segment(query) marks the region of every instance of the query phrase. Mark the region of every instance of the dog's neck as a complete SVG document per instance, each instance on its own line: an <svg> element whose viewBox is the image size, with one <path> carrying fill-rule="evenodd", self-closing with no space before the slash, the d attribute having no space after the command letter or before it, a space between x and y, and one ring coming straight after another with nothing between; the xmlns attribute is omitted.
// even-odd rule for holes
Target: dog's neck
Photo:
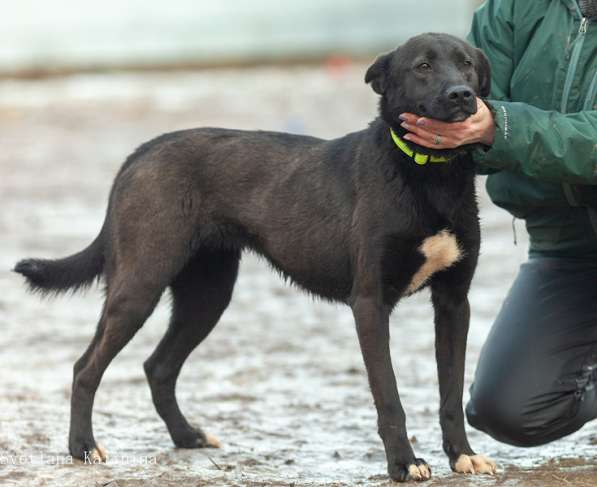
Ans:
<svg viewBox="0 0 597 487"><path fill-rule="evenodd" d="M431 149L417 144L411 141L405 141L408 147L415 153L450 160L466 154L471 150L469 148L443 149L438 150L436 149ZM382 115L380 118L387 127L388 129L388 137L391 137L390 129L395 133L397 137L404 141L404 136L409 133L409 132L398 123L393 121L388 121L388 119Z"/></svg>
<svg viewBox="0 0 597 487"><path fill-rule="evenodd" d="M397 147L409 157L414 160L415 163L419 165L424 165L430 163L446 163L456 157L456 155L452 157L439 156L433 155L435 154L428 155L418 152L409 145L405 138L398 136L394 130L390 127L390 134L392 139Z"/></svg>
<svg viewBox="0 0 597 487"><path fill-rule="evenodd" d="M403 137L409 132L396 123L388 123L381 115L372 123L372 127L375 129L381 148L385 151L389 152L393 159L397 158L401 160L402 164L409 163L414 166L418 166L422 169L428 166L438 167L448 165L454 160L466 155L470 152L470 147L466 147L454 149L435 150L427 148L406 140ZM439 159L445 160L445 163L419 164L415 163L414 153ZM406 144L407 150L403 150L396 141L397 137ZM391 136L394 131L395 138ZM413 155L408 154L412 151Z"/></svg>
<svg viewBox="0 0 597 487"><path fill-rule="evenodd" d="M465 196L474 190L475 166L473 159L466 150L454 151L427 151L428 154L442 154L450 158L448 162L419 164L396 145L391 136L391 128L402 136L406 134L405 130L400 127L392 127L380 117L371 124L370 129L373 133L373 139L379 154L378 163L389 187L393 188L400 194L404 189L405 185L419 188L412 193L417 201L430 211L434 211L437 216L448 222L452 222L456 211L460 207ZM412 144L413 149L419 150L419 146Z"/></svg>
<svg viewBox="0 0 597 487"><path fill-rule="evenodd" d="M390 129L393 129L398 136L403 137L407 132L398 125L386 123L383 117L379 117L369 126L373 133L377 151L380 151L380 161L389 180L393 180L399 173L403 180L410 180L415 184L424 184L433 191L438 185L446 189L451 187L456 193L463 190L462 185L474 179L475 171L475 165L467 149L434 151L409 143L410 147L420 153L448 157L448 162L419 164L411 157L397 146L392 137Z"/></svg>

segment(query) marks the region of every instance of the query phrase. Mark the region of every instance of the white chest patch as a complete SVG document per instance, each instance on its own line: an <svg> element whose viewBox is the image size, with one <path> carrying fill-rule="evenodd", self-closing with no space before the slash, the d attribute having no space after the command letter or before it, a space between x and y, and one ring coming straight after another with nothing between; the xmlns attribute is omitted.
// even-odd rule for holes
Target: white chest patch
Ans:
<svg viewBox="0 0 597 487"><path fill-rule="evenodd" d="M425 257L425 261L414 275L407 289L408 294L415 292L418 289L435 273L450 267L461 259L463 255L455 236L447 230L443 230L436 234L425 239L418 249L421 254Z"/></svg>

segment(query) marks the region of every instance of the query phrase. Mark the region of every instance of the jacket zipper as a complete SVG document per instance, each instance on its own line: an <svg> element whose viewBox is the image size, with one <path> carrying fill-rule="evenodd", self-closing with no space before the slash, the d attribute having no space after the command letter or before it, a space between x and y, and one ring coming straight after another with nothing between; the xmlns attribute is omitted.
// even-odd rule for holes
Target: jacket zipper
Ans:
<svg viewBox="0 0 597 487"><path fill-rule="evenodd" d="M586 34L589 21L586 17L582 17L577 36L571 57L569 68L566 76L560 110L562 113L566 113L569 96L580 55Z"/></svg>
<svg viewBox="0 0 597 487"><path fill-rule="evenodd" d="M581 21L578 32L565 81L563 94L561 104L561 112L566 113L567 109L568 99L582 48L586 34L589 20L581 15ZM579 206L580 202L577 197L576 193L571 185L567 183L562 183L562 187L568 203L572 206ZM597 80L597 73L594 74L584 105L584 109L590 109L595 95ZM595 233L597 234L597 211L587 206L588 215ZM580 9L577 3L574 3L580 15Z"/></svg>
<svg viewBox="0 0 597 487"><path fill-rule="evenodd" d="M575 41L565 81L561 104L561 113L567 113L567 108L568 100L580 56L587 30L588 22L588 18L581 16L581 21ZM575 207L580 206L580 202L575 190L574 190L572 185L563 181L562 188L567 201L570 206ZM576 3L577 9L580 15L580 9ZM594 228L596 233L597 232L597 228Z"/></svg>
<svg viewBox="0 0 597 487"><path fill-rule="evenodd" d="M586 110L590 110L594 109L593 105L595 101L595 97L597 93L597 70L593 77L585 102L583 109ZM597 235L597 208L588 207L589 217L594 230ZM597 167L596 172L597 174Z"/></svg>

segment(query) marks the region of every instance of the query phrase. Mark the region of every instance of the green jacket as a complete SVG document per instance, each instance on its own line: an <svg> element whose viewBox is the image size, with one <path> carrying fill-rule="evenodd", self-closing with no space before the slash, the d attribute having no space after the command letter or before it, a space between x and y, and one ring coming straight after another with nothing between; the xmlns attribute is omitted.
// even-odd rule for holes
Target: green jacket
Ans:
<svg viewBox="0 0 597 487"><path fill-rule="evenodd" d="M488 55L492 69L492 92L488 102L493 108L496 126L495 142L488 151L477 150L474 156L482 172L489 173L487 188L492 200L518 218L525 219L531 242L531 254L562 256L589 256L597 258L597 22L583 19L576 0L487 0L475 13L469 40Z"/></svg>

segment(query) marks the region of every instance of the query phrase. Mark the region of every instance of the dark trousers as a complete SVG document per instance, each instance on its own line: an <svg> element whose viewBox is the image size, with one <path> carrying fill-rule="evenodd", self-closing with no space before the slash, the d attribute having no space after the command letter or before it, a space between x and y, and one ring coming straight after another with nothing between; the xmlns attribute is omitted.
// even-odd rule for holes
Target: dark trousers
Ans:
<svg viewBox="0 0 597 487"><path fill-rule="evenodd" d="M471 399L466 408L468 423L499 441L518 446L534 446L544 444L572 433L597 416L597 262L565 259L536 257L523 264L483 347L471 389Z"/></svg>

